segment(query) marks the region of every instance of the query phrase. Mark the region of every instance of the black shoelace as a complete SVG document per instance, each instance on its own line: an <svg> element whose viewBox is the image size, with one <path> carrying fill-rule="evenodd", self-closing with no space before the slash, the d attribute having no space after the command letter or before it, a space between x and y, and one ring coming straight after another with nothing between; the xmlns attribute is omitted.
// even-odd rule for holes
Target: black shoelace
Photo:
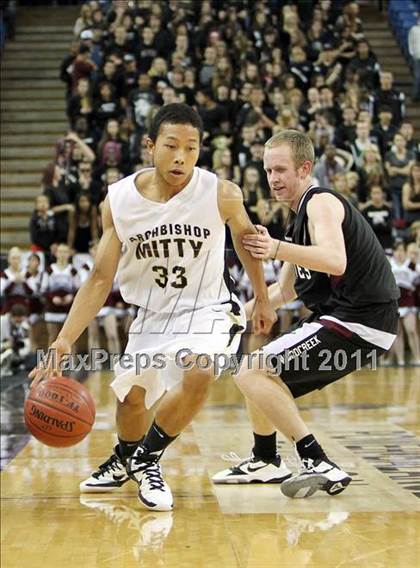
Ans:
<svg viewBox="0 0 420 568"><path fill-rule="evenodd" d="M117 455L113 454L111 457L98 467L98 471L91 475L97 479L102 475L111 471L116 471L120 469L118 465L120 461Z"/></svg>
<svg viewBox="0 0 420 568"><path fill-rule="evenodd" d="M144 470L144 474L146 477L148 482L151 489L155 489L157 490L164 491L164 482L161 476L159 466L155 463L151 464L147 464L147 466Z"/></svg>

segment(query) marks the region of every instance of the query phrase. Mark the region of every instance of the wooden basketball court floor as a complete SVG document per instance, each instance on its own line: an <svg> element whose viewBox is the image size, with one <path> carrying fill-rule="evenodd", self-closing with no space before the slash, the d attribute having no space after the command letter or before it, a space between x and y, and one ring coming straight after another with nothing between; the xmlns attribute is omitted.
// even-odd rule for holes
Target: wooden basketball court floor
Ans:
<svg viewBox="0 0 420 568"><path fill-rule="evenodd" d="M252 439L241 397L230 379L225 377L216 383L210 399L193 424L166 452L163 462L165 475L174 492L175 510L169 513L155 513L141 509L136 497L136 487L131 481L112 495L79 495L78 483L108 456L115 440L113 429L114 399L109 387L110 373L95 373L86 382L97 402L97 418L94 430L80 445L67 449L51 449L32 439L5 467L2 476L2 568L55 568L60 566L79 568L129 568L133 567L220 568L328 567L409 568L418 566L420 491L419 401L420 379L418 369L383 368L376 371L361 371L324 390L302 398L299 403L304 416L330 455L354 476L354 481L343 495L333 497L318 495L306 500L287 500L277 485L214 486L209 479L213 473L229 465L220 455L234 451L241 456L248 456ZM22 402L23 389L21 395L11 396L5 408L10 417ZM290 445L281 440L279 445L284 458L293 460ZM2 442L11 443L7 435Z"/></svg>

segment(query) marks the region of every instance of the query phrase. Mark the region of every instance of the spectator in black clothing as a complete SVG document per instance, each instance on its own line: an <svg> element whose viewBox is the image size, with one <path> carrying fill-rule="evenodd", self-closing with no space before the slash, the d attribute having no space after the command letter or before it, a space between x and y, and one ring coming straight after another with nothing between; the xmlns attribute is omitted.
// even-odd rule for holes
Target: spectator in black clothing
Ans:
<svg viewBox="0 0 420 568"><path fill-rule="evenodd" d="M45 195L38 195L35 200L35 208L32 214L29 225L31 242L31 250L36 252L40 251L49 253L52 245L57 242L57 237L56 220L54 212L50 208L50 203L48 197Z"/></svg>
<svg viewBox="0 0 420 568"><path fill-rule="evenodd" d="M334 126L338 125L342 119L342 111L340 106L335 98L333 90L328 86L323 86L320 90L320 98L321 108L329 113L329 115L333 118L333 122Z"/></svg>
<svg viewBox="0 0 420 568"><path fill-rule="evenodd" d="M67 98L71 95L73 86L72 81L72 73L73 63L78 53L79 49L79 42L73 42L70 46L69 51L70 52L62 61L60 67L60 80L66 84L66 96Z"/></svg>
<svg viewBox="0 0 420 568"><path fill-rule="evenodd" d="M321 21L317 20L313 20L309 29L307 36L308 40L307 51L309 61L314 62L318 60L320 53L323 49L323 47L328 41L325 36L325 30L323 26Z"/></svg>
<svg viewBox="0 0 420 568"><path fill-rule="evenodd" d="M119 98L124 95L124 83L123 70L118 68L117 64L115 62L113 57L108 57L105 62L102 71L98 73L94 84L93 91L93 96L97 98L100 94L100 87L102 83L106 82L113 85L115 96Z"/></svg>
<svg viewBox="0 0 420 568"><path fill-rule="evenodd" d="M244 124L241 130L241 135L235 148L236 161L242 171L248 164L252 157L251 152L251 146L254 141L256 137L256 127L251 124Z"/></svg>
<svg viewBox="0 0 420 568"><path fill-rule="evenodd" d="M398 91L393 88L393 74L390 72L380 72L380 87L376 92L374 98L374 109L375 117L378 117L379 109L384 106L388 106L391 110L392 114L392 123L398 127L405 115L405 97L404 93Z"/></svg>
<svg viewBox="0 0 420 568"><path fill-rule="evenodd" d="M81 78L78 82L75 93L70 96L67 107L67 114L71 128L75 129L76 120L81 116L85 116L89 124L91 124L93 108L92 98L90 92L90 84L89 80L85 78Z"/></svg>
<svg viewBox="0 0 420 568"><path fill-rule="evenodd" d="M343 108L343 118L342 122L339 122L335 130L335 137L334 141L337 147L341 148L345 150L350 151L351 149L351 145L354 141L356 137L356 112L354 108L349 106Z"/></svg>
<svg viewBox="0 0 420 568"><path fill-rule="evenodd" d="M118 54L122 60L126 54L133 54L135 51L135 46L134 41L130 41L127 36L127 32L124 26L120 25L115 27L113 35L109 41L105 49L105 55L106 57L114 53Z"/></svg>
<svg viewBox="0 0 420 568"><path fill-rule="evenodd" d="M337 62L337 53L332 46L327 44L320 53L318 59L314 64L313 72L324 77L325 85L335 90L339 90L341 86L343 67L341 63Z"/></svg>
<svg viewBox="0 0 420 568"><path fill-rule="evenodd" d="M257 214L257 206L259 201L264 199L264 193L261 184L259 170L253 166L247 166L243 173L243 180L241 185L244 198L244 204L248 214L253 224L258 224L260 220Z"/></svg>
<svg viewBox="0 0 420 568"><path fill-rule="evenodd" d="M250 148L251 158L247 166L252 166L256 168L260 174L260 178L261 186L263 190L265 198L268 198L270 194L270 189L268 183L266 174L263 165L264 143L258 138L253 141Z"/></svg>
<svg viewBox="0 0 420 568"><path fill-rule="evenodd" d="M76 254L87 254L89 251L89 243L98 239L99 233L97 209L95 205L93 205L91 200L87 194L77 196L75 204L75 211L71 216L67 243L70 249L73 249Z"/></svg>
<svg viewBox="0 0 420 568"><path fill-rule="evenodd" d="M123 60L123 70L122 74L123 82L123 97L127 100L129 95L131 91L137 87L138 71L136 57L132 54L125 54Z"/></svg>
<svg viewBox="0 0 420 568"><path fill-rule="evenodd" d="M138 62L138 67L140 72L144 73L148 72L151 66L152 62L159 54L158 50L156 47L154 39L154 33L150 27L144 27L141 33L141 38L137 52Z"/></svg>
<svg viewBox="0 0 420 568"><path fill-rule="evenodd" d="M302 105L299 112L300 116L300 121L303 127L307 130L311 121L314 120L316 112L322 110L320 94L319 91L316 87L309 87L307 94L307 99Z"/></svg>
<svg viewBox="0 0 420 568"><path fill-rule="evenodd" d="M122 109L119 100L116 96L114 86L108 82L104 82L99 84L99 96L94 105L93 118L96 128L102 132L108 120L113 119L118 120L122 114Z"/></svg>
<svg viewBox="0 0 420 568"><path fill-rule="evenodd" d="M364 38L357 41L356 48L357 54L349 62L348 68L358 73L360 80L360 85L369 90L372 90L378 87L379 83L379 77L380 67L375 56L371 50L368 41Z"/></svg>
<svg viewBox="0 0 420 568"><path fill-rule="evenodd" d="M178 67L173 69L168 75L170 81L170 85L175 91L178 101L184 103L189 104L193 106L195 101L193 93L190 92L189 89L185 88L184 81L184 73L183 69Z"/></svg>
<svg viewBox="0 0 420 568"><path fill-rule="evenodd" d="M67 241L69 222L69 216L74 210L74 206L72 205L68 189L62 182L62 177L60 169L56 164L50 164L44 169L42 182L43 192L48 198L51 208L55 215L56 223L56 240L58 243Z"/></svg>
<svg viewBox="0 0 420 568"><path fill-rule="evenodd" d="M245 103L239 112L237 118L237 127L241 128L245 123L249 122L251 116L252 120L257 123L257 129L267 129L268 133L275 124L276 114L272 106L264 103L265 101L265 95L263 89L259 86L252 86L249 97L249 102Z"/></svg>
<svg viewBox="0 0 420 568"><path fill-rule="evenodd" d="M91 162L81 161L78 165L77 179L70 184L68 188L71 201L74 203L78 195L84 194L89 196L93 203L93 204L98 205L100 198L101 184L93 176L93 167Z"/></svg>
<svg viewBox="0 0 420 568"><path fill-rule="evenodd" d="M370 199L366 206L361 212L371 226L383 248L384 248L386 252L391 253L393 244L392 227L392 211L390 206L385 201L385 195L383 189L380 185L372 185L370 192Z"/></svg>
<svg viewBox="0 0 420 568"><path fill-rule="evenodd" d="M156 15L152 13L149 20L149 25L154 35L154 45L158 52L158 54L166 59L169 57L172 51L175 47L173 35L166 25L162 25L162 19Z"/></svg>
<svg viewBox="0 0 420 568"><path fill-rule="evenodd" d="M231 90L228 86L224 84L220 84L216 90L216 101L219 106L223 107L228 117L234 117L237 113L239 105L237 101L234 97L236 96L236 90Z"/></svg>
<svg viewBox="0 0 420 568"><path fill-rule="evenodd" d="M168 74L168 64L164 59L160 57L156 57L153 61L151 67L148 72L147 75L152 78L153 89L154 87L155 89L159 82L163 82L169 85Z"/></svg>
<svg viewBox="0 0 420 568"><path fill-rule="evenodd" d="M226 130L226 125L223 123L229 123L229 118L224 108L215 102L211 89L203 89L198 90L196 94L197 110L203 121L204 129L210 137L212 137Z"/></svg>
<svg viewBox="0 0 420 568"><path fill-rule="evenodd" d="M392 113L391 108L387 106L384 106L379 109L378 115L379 119L379 123L373 128L372 135L377 139L379 148L381 153L382 159L384 159L386 154L390 149L392 144L393 139L397 131L396 126L392 124L392 120L393 116Z"/></svg>
<svg viewBox="0 0 420 568"><path fill-rule="evenodd" d="M300 89L306 93L310 85L310 81L312 72L312 63L308 61L306 53L304 49L300 45L296 45L291 48L290 55L290 65L289 72L295 76L296 82L296 86Z"/></svg>
<svg viewBox="0 0 420 568"><path fill-rule="evenodd" d="M345 26L342 30L340 36L334 44L335 49L337 54L337 62L342 63L343 68L347 67L348 63L356 54L356 42L351 33L351 30L349 26Z"/></svg>
<svg viewBox="0 0 420 568"><path fill-rule="evenodd" d="M97 142L97 138L95 135L95 131L84 116L80 116L75 120L74 130L80 140L94 152L95 152Z"/></svg>

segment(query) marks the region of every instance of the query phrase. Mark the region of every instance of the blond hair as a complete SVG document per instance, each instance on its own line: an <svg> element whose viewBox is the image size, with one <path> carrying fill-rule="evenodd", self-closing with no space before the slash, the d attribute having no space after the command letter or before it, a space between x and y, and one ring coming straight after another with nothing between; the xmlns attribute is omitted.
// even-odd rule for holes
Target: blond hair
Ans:
<svg viewBox="0 0 420 568"><path fill-rule="evenodd" d="M284 129L272 136L265 144L265 148L270 149L285 144L289 145L296 168L299 168L306 161L315 162L315 154L312 142L308 135L297 130L291 129Z"/></svg>

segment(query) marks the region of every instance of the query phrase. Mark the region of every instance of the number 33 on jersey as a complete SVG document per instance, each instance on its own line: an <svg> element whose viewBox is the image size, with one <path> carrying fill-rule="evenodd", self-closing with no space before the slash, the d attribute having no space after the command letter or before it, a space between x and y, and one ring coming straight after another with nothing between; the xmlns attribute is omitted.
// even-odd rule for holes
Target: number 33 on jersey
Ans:
<svg viewBox="0 0 420 568"><path fill-rule="evenodd" d="M142 170L117 182L109 187L109 200L116 232L122 243L122 255L118 270L118 275L122 296L126 302L157 312L169 313L221 303L230 299L229 277L225 264L225 226L219 212L217 198L217 178L215 174L196 167L189 183L177 194L165 203L152 201L140 195L134 180L139 176L137 183L141 185Z"/></svg>

